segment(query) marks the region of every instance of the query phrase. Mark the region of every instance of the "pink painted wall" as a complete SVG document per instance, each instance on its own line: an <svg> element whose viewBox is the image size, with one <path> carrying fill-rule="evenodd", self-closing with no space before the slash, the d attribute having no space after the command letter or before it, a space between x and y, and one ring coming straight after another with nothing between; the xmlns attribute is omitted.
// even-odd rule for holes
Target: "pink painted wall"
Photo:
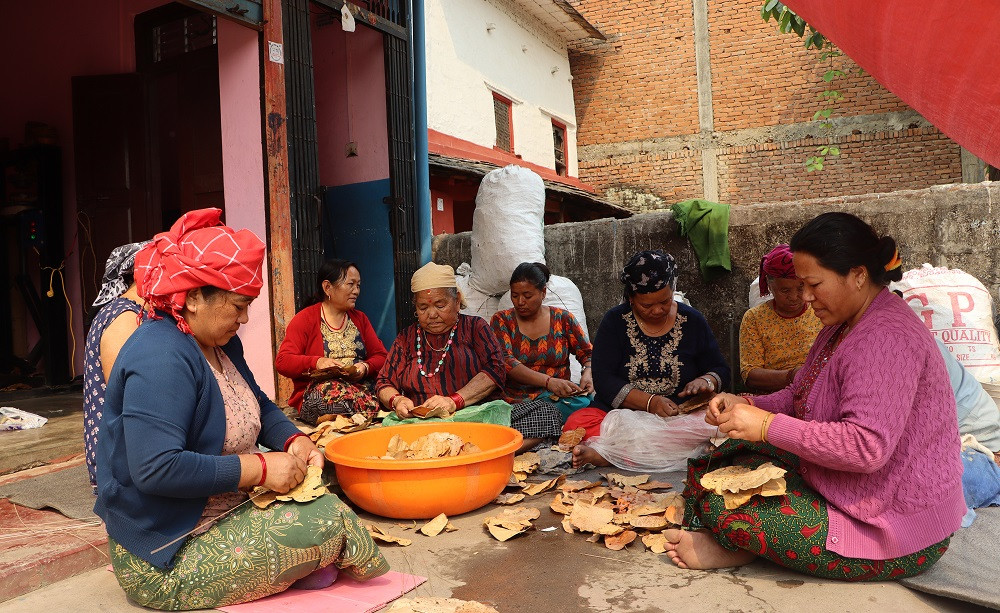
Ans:
<svg viewBox="0 0 1000 613"><path fill-rule="evenodd" d="M225 222L235 228L248 228L266 241L265 195L260 96L259 34L234 22L218 19L218 45L222 144L223 148L223 173L225 196ZM249 312L249 322L241 328L239 335L244 345L247 362L261 388L272 398L276 392L272 354L271 313L269 297L267 265L265 260L264 283L260 296L252 303Z"/></svg>
<svg viewBox="0 0 1000 613"><path fill-rule="evenodd" d="M320 179L323 185L336 186L386 179L389 175L384 56L382 34L359 23L355 32L345 33L337 23L319 28L314 23L312 31ZM357 143L358 156L346 157L345 146L352 141Z"/></svg>
<svg viewBox="0 0 1000 613"><path fill-rule="evenodd" d="M166 0L88 0L73 2L57 0L33 0L29 2L4 2L0 29L0 75L6 85L0 103L0 137L7 137L12 148L22 145L25 121L40 121L57 129L63 157L64 243L66 251L72 253L66 262L65 275L67 292L73 305L76 346L74 361L76 374L82 373L83 347L82 310L79 279L79 249L72 135L71 76L132 72L135 68L133 21L135 15L167 3Z"/></svg>

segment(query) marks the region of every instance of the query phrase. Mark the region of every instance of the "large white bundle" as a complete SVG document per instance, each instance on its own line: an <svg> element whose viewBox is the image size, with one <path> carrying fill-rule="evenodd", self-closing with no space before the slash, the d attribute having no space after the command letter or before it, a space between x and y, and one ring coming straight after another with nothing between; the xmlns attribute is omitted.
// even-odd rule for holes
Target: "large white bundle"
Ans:
<svg viewBox="0 0 1000 613"><path fill-rule="evenodd" d="M763 297L760 295L759 282L759 276L753 280L750 286L748 297L749 308L751 309L771 299L772 295L769 294Z"/></svg>
<svg viewBox="0 0 1000 613"><path fill-rule="evenodd" d="M925 264L920 268L905 272L902 280L892 285L892 289L897 289L903 293L903 297L934 335L947 347L954 357L982 383L1000 384L1000 347L992 318L992 300L989 290L977 279L964 271Z"/></svg>
<svg viewBox="0 0 1000 613"><path fill-rule="evenodd" d="M472 257L470 283L471 288L482 294L499 295L508 289L510 277L516 266L523 262L544 262L544 217L545 193L542 178L533 171L514 165L492 171L483 178L477 195L472 227L471 250Z"/></svg>
<svg viewBox="0 0 1000 613"><path fill-rule="evenodd" d="M564 309L572 313L585 331L588 330L582 295L578 288L570 279L551 274L546 287L546 296L543 302L543 306L551 306ZM572 354L570 358L571 380L578 383L582 372L582 366ZM496 310L504 310L513 308L509 289L499 300Z"/></svg>
<svg viewBox="0 0 1000 613"><path fill-rule="evenodd" d="M706 424L704 411L664 418L648 413L623 409L611 410L602 422L600 436L590 440L588 444L615 467L640 472L664 472L682 470L687 466L687 459L704 454L709 447L709 440L718 433L716 427Z"/></svg>
<svg viewBox="0 0 1000 613"><path fill-rule="evenodd" d="M499 297L479 292L470 285L471 269L468 263L462 263L456 271L456 281L459 290L462 294L466 304L460 313L482 317L488 322L498 309Z"/></svg>

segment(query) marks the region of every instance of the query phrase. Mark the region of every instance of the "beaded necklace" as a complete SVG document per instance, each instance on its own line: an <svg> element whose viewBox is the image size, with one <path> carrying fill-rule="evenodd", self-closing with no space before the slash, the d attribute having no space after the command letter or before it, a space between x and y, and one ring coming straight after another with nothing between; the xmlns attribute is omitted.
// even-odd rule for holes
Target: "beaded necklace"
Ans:
<svg viewBox="0 0 1000 613"><path fill-rule="evenodd" d="M416 344L417 362L420 374L424 377L428 378L436 375L440 372L446 357L452 347L457 328L457 324L450 332L447 343L443 349L439 350L443 352L435 370L429 374L424 370L422 358L422 349L421 336L425 333L421 330L416 336ZM433 350L426 338L423 341Z"/></svg>

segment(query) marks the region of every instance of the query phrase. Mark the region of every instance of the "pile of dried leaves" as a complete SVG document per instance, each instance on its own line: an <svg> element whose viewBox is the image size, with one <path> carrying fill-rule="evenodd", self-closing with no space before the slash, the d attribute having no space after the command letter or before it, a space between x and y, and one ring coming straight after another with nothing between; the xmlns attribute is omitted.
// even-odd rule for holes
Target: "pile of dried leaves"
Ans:
<svg viewBox="0 0 1000 613"><path fill-rule="evenodd" d="M408 459L428 459L458 456L481 452L481 448L471 442L465 442L460 436L446 432L433 432L416 439L408 444L398 435L394 435L388 443L386 453L377 459L393 460Z"/></svg>
<svg viewBox="0 0 1000 613"><path fill-rule="evenodd" d="M318 447L325 447L327 443L343 434L366 429L372 422L359 413L350 417L333 414L321 416L318 420L318 425L314 428L306 428L302 429Z"/></svg>
<svg viewBox="0 0 1000 613"><path fill-rule="evenodd" d="M753 495L770 496L784 495L786 491L785 469L779 468L768 462L755 469L739 466L728 466L707 473L701 477L700 482L703 488L714 490L716 494L724 496L726 509L732 510L746 503Z"/></svg>
<svg viewBox="0 0 1000 613"><path fill-rule="evenodd" d="M442 513L418 528L416 522L410 524L398 523L397 527L403 530L413 530L418 531L427 536L431 537L436 536L442 532L452 532L459 529L451 523L446 515ZM375 524L367 524L366 527L373 539L380 542L390 544L397 544L404 547L412 544L412 540L407 538L397 537Z"/></svg>
<svg viewBox="0 0 1000 613"><path fill-rule="evenodd" d="M309 502L329 492L322 479L322 468L315 466L308 466L306 476L300 484L285 494L279 494L262 486L256 487L251 493L251 500L258 508L265 508L276 501L286 501Z"/></svg>

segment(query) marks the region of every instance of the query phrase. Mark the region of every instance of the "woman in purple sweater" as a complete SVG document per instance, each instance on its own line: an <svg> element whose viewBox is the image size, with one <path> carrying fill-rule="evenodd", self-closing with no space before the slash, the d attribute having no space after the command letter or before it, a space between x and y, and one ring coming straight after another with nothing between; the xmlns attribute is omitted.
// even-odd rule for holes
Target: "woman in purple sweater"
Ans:
<svg viewBox="0 0 1000 613"><path fill-rule="evenodd" d="M678 567L703 569L739 566L759 556L809 575L855 581L875 581L909 577L923 572L941 557L965 513L955 402L945 365L930 333L904 302L885 287L902 276L894 239L878 236L867 223L847 213L826 213L805 224L790 241L796 272L805 283L805 296L824 326L791 386L767 396L745 397L722 394L713 399L706 420L732 439L711 455L689 462L686 520L694 530L667 530L668 553ZM722 497L699 485L702 474L729 464L754 468L767 461L786 469L786 494L772 497L754 496L738 507L727 511Z"/></svg>

